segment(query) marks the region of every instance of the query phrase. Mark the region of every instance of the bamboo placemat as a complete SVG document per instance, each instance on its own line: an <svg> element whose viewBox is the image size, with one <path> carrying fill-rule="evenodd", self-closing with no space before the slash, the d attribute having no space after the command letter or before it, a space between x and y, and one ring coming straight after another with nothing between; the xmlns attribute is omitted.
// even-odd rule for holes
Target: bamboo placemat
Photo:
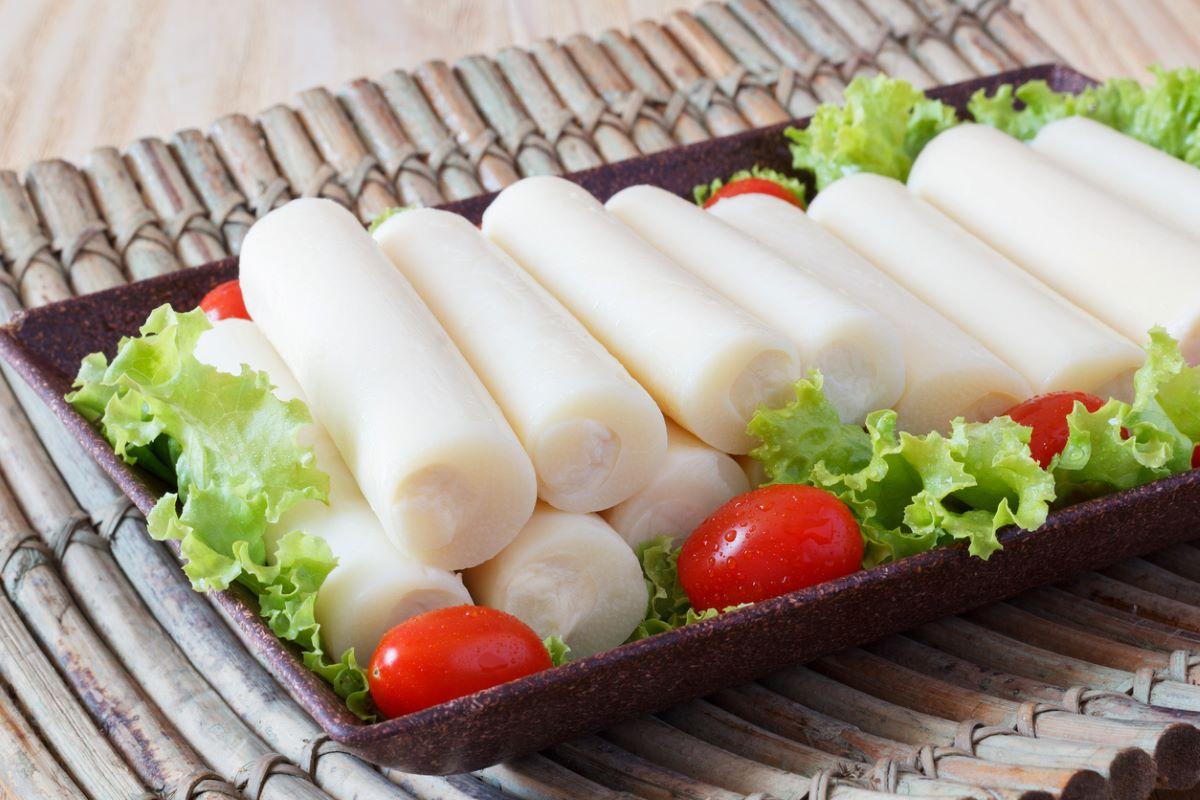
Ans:
<svg viewBox="0 0 1200 800"><path fill-rule="evenodd" d="M241 644L214 607L192 591L169 553L145 535L144 522L16 377L6 372L0 397L0 687L0 796L64 798L336 798L340 800L537 798L795 798L867 800L889 793L913 796L1145 798L1153 788L1190 789L1200 780L1200 578L1200 548L1188 545L847 652L474 774L440 778L379 771L328 741ZM365 221L396 202L429 205L502 187L524 175L567 172L806 114L821 100L836 100L851 77L883 70L928 86L1056 57L1003 0L731 0L590 38L582 36L357 80L333 91L316 87L254 116L228 115L207 128L95 151L78 166L60 160L37 162L23 176L0 171L0 315L234 254L252 221L293 196L325 196L354 210Z"/></svg>

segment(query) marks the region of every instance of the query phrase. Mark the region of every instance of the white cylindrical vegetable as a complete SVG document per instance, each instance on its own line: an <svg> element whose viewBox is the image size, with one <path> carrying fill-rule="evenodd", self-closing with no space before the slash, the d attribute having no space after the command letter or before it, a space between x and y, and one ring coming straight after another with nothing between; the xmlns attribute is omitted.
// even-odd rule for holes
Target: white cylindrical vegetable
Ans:
<svg viewBox="0 0 1200 800"><path fill-rule="evenodd" d="M570 310L600 340L649 392L668 415L712 446L727 452L747 452L753 443L745 427L759 405L785 401L801 371L794 347L785 339L662 255L617 219L583 188L558 177L533 177L505 188L484 213L483 231Z"/></svg>
<svg viewBox="0 0 1200 800"><path fill-rule="evenodd" d="M961 415L971 421L990 418L1029 396L1030 390L1025 380L984 346L875 267L789 202L764 195L748 194L721 200L708 211L764 244L798 270L812 274L889 319L896 328L906 367L905 391L896 406L900 427L915 432L946 429L951 419Z"/></svg>
<svg viewBox="0 0 1200 800"><path fill-rule="evenodd" d="M1053 161L999 130L966 123L942 133L926 146L914 165L909 178L910 189L1057 291L1134 341L1145 342L1149 328L1160 324L1179 341L1185 358L1195 363L1200 353L1200 243L1056 165Z"/></svg>
<svg viewBox="0 0 1200 800"><path fill-rule="evenodd" d="M466 583L477 603L502 610L521 619L541 637L559 635L571 648L573 658L581 658L621 645L643 619L648 596L640 565L631 548L598 515L563 512L540 503L518 537L493 559L465 573Z"/></svg>
<svg viewBox="0 0 1200 800"><path fill-rule="evenodd" d="M647 484L658 469L666 448L665 420L652 398L567 310L461 216L440 210L422 209L395 215L373 233L391 262L405 275L456 343L501 408L534 463L540 498L559 509L578 512L598 511L622 501Z"/></svg>
<svg viewBox="0 0 1200 800"><path fill-rule="evenodd" d="M678 426L668 422L668 446L665 460L654 480L645 488L624 502L600 514L633 548L647 541L663 535L681 542L705 519L731 498L751 489L745 473L733 458L706 445Z"/></svg>
<svg viewBox="0 0 1200 800"><path fill-rule="evenodd" d="M904 387L904 364L894 328L886 319L805 273L797 271L765 247L699 207L659 187L640 185L621 190L608 201L605 207L665 255L792 341L805 368L817 368L824 374L826 394L845 422L858 422L875 409L892 406L900 397Z"/></svg>
<svg viewBox="0 0 1200 800"><path fill-rule="evenodd" d="M1131 202L1143 211L1193 237L1200 236L1200 169L1138 140L1088 118L1076 116L1061 119L1044 126L1030 142L1030 146L1063 167L1124 201Z"/></svg>
<svg viewBox="0 0 1200 800"><path fill-rule="evenodd" d="M367 663L386 630L411 617L432 609L473 603L459 576L449 571L419 564L393 547L325 429L315 422L304 427L299 435L300 442L313 448L318 468L330 475L329 505L303 500L267 530L268 545L293 529L325 539L338 563L325 579L317 595L315 613L326 649L336 658L353 646L360 663ZM254 322L226 318L201 336L196 349L196 358L222 371L237 374L243 364L267 374L281 400L305 399L298 384Z"/></svg>
<svg viewBox="0 0 1200 800"><path fill-rule="evenodd" d="M1058 391L1083 391L1128 399L1132 392L1132 375L1146 358L1144 352L1129 340L1073 304L910 192L900 182L874 174L862 173L842 178L821 192L809 208L808 215L942 314L981 341L1024 376L1036 394Z"/></svg>
<svg viewBox="0 0 1200 800"><path fill-rule="evenodd" d="M495 403L407 280L393 266L351 213L329 200L304 199L291 202L258 221L245 238L240 260L241 285L248 310L293 373L394 544L428 565L457 570L480 563L501 550L528 520L537 497L533 467Z"/></svg>

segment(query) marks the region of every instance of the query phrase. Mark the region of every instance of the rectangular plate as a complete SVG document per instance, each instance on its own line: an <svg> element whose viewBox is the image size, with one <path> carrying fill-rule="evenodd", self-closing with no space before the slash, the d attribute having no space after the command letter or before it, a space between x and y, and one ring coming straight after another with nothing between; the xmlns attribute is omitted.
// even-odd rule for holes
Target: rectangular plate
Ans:
<svg viewBox="0 0 1200 800"><path fill-rule="evenodd" d="M413 772L451 773L475 769L603 728L622 719L656 710L826 654L1194 537L1200 513L1200 471L1057 511L1037 532L1003 531L1004 549L986 562L968 557L963 548L940 549L739 610L710 621L654 637L410 715L370 725L361 724L323 682L303 667L290 649L275 638L237 592L220 593L216 599L231 614L243 637L296 699L332 737L377 762ZM51 305L19 315L0 335L0 350L144 513L157 498L157 489L116 458L106 441L62 399L84 355L97 349L113 354L119 336L133 334L153 308L168 301L180 309L194 307L209 288L236 275L235 259ZM571 176L603 200L624 186L650 182L686 195L694 185L757 163L786 168L789 159L779 125L614 164ZM975 89L1036 78L1047 79L1055 89L1079 91L1089 79L1064 67L1046 66L1015 71L930 92L961 108ZM486 196L447 206L476 221L491 198Z"/></svg>

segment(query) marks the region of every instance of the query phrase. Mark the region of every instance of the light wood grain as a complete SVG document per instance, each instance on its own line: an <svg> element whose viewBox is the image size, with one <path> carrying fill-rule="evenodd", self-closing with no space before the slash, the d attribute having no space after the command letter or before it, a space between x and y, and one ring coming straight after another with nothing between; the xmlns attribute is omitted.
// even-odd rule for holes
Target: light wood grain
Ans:
<svg viewBox="0 0 1200 800"><path fill-rule="evenodd" d="M433 57L451 62L469 53L492 53L509 44L527 45L544 36L562 38L578 31L595 33L610 27L626 30L640 18L662 19L672 9L697 7L700 0L354 0L336 3L313 0L62 0L0 0L0 168L22 169L36 159L59 156L77 161L100 144L122 147L141 136L167 137L184 127L206 128L211 121L231 112L256 113L277 102L293 102L297 92L313 86L338 86L357 76L377 76L394 67L410 68ZM1147 63L1200 64L1200 0L1012 0L1034 28L1075 65L1098 77L1142 72Z"/></svg>

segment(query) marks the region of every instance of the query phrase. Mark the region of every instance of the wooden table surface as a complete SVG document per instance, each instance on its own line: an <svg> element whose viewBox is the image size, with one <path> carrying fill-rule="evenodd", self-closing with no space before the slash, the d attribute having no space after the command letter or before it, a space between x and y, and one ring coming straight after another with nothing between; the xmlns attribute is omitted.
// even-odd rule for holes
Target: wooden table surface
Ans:
<svg viewBox="0 0 1200 800"><path fill-rule="evenodd" d="M358 75L375 76L390 68L412 66L426 59L493 51L504 45L628 25L641 17L660 17L672 8L698 6L702 0L349 0L335 3L317 0L0 0L0 168L21 169L40 157L78 158L96 145L123 145L139 135L164 135L183 127L205 125L226 112L254 112L312 85L336 85ZM1071 64L1092 75L1141 74L1149 63L1200 65L1200 0L1012 0L1014 6Z"/></svg>

